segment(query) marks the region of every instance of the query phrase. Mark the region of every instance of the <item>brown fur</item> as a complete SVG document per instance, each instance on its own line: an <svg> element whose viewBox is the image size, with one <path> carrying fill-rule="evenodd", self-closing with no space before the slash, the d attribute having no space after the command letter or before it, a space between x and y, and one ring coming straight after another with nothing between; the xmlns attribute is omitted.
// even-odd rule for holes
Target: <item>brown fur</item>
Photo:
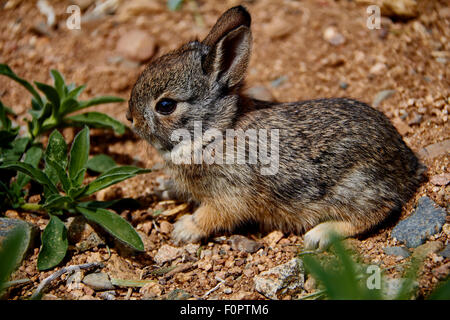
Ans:
<svg viewBox="0 0 450 320"><path fill-rule="evenodd" d="M193 215L185 216L176 223L173 236L178 241L196 241L222 230L230 230L247 221L257 221L266 230L278 229L300 233L312 228L305 236L306 246L323 248L328 244L330 231L346 237L367 231L380 223L394 210L399 209L411 196L419 185L424 168L386 117L380 112L361 102L349 99L326 99L288 103L274 103L250 99L242 94L240 90L251 52L250 14L240 5L229 10L221 17L203 42L194 41L152 62L140 76L133 89L129 104L129 118L133 120L135 131L167 157L176 144L169 138L174 129L186 128L193 134L195 121L202 121L203 133L209 128L216 128L223 132L227 129L279 129L280 135L278 174L266 176L260 173L261 164L204 164L176 165L166 158L166 164L181 193L189 194L201 204ZM160 115L155 110L155 105L163 97L177 101L177 109L171 115Z"/></svg>

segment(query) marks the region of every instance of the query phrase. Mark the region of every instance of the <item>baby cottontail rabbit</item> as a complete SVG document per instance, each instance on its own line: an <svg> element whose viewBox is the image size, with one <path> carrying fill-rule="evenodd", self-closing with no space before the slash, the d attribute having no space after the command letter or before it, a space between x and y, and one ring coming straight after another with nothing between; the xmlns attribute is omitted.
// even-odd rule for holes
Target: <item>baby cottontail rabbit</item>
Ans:
<svg viewBox="0 0 450 320"><path fill-rule="evenodd" d="M401 208L419 186L425 168L403 141L401 136L382 113L361 102L349 99L325 99L287 103L276 103L254 100L244 95L241 90L244 77L250 58L252 39L250 27L251 17L244 7L238 6L230 9L223 14L203 41L192 41L175 50L152 61L140 76L132 90L127 117L132 122L135 131L158 150L163 157L179 191L189 194L201 204L192 215L185 215L174 224L173 238L178 242L194 242L220 231L230 230L246 222L258 222L266 231L275 229L299 233L309 230L305 235L305 247L310 248L324 248L329 244L331 231L342 237L353 236L371 229L385 219L393 210ZM172 156L190 144L180 147L174 133L183 130L195 138L196 127L204 135L214 128L216 146L225 147L225 140L217 139L217 133L227 134L231 130L246 133L244 149L234 146L226 149L226 156L244 152L244 161L186 162L176 163ZM264 170L262 161L250 161L251 152L264 150L277 161L273 174ZM250 144L251 134L262 130L272 132L270 148L260 143L269 141L258 137L260 145L247 148ZM208 147L204 140L189 156Z"/></svg>

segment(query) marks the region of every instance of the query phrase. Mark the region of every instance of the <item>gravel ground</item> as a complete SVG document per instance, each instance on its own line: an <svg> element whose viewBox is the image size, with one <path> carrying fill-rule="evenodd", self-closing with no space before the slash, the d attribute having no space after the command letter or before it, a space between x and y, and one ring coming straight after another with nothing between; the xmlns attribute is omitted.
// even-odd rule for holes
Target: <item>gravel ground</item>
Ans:
<svg viewBox="0 0 450 320"><path fill-rule="evenodd" d="M410 20L382 17L380 30L371 30L366 27L366 6L358 1L336 1L326 0L284 1L257 0L244 2L252 15L253 51L247 79L247 87L260 87L257 91L279 101L292 101L325 97L350 97L374 104L389 117L412 149L419 154L428 168L429 181L423 184L416 194L402 210L401 219L410 215L420 197L426 195L448 211L450 188L448 184L450 128L448 124L448 112L450 108L449 62L450 12L447 1L418 1L418 15ZM64 275L49 288L44 299L142 299L183 297L217 299L267 299L255 290L254 277L295 257L303 245L303 235L283 234L276 231L268 235L241 229L241 234L264 245L254 253L240 250L230 234L180 248L173 244L169 235L174 221L181 215L193 211L190 206L175 199L161 200L157 197L159 181L166 177L162 171L156 170L115 185L96 196L101 200L130 197L140 200L144 206L138 210L125 210L120 214L129 220L142 236L146 250L145 254L134 255L112 242L83 251L74 244L60 267L50 271L38 272L36 266L38 247L25 261L14 275L14 279L28 278L32 281L10 291L9 299L22 299L30 296L40 282L61 267L90 262L104 262L103 271L112 279L131 280L146 280L133 287L116 286L112 291L96 291L82 282L69 283ZM128 100L131 88L143 68L148 57L165 53L187 41L205 36L220 14L238 1L190 1L177 12L168 11L164 1L122 1L114 13L82 23L81 30L67 30L65 22L68 17L66 10L71 1L55 1L56 24L54 28L45 27L46 18L38 10L35 1L11 1L0 1L0 41L1 63L6 63L22 78L50 83L49 69L59 69L68 82L88 85L80 98L85 99L98 95L118 95ZM119 137L101 130L91 130L92 154L106 153L122 164L133 164L148 167L157 167L161 160L155 151L131 134ZM382 248L398 245L391 237L394 221L368 235L347 241L368 264L378 264L390 276L399 278L402 265L410 259L385 254ZM427 295L439 281L448 276L449 259L432 252L426 257L419 281L419 296ZM16 122L22 124L29 105L29 97L22 88L8 79L0 76L0 98L18 114ZM144 31L146 41L137 53L148 53L141 56L125 51L119 42L137 30ZM44 228L47 222L46 216L10 210L4 213L7 217L24 219ZM124 122L127 103L98 106L92 110L104 112ZM449 215L442 231L429 239L447 246L449 239ZM74 135L73 129L64 129L63 134L69 141ZM298 294L284 294L283 299L299 298ZM82 13L86 16L93 12L93 4ZM315 292L314 286L300 295ZM93 1L77 1L89 4Z"/></svg>

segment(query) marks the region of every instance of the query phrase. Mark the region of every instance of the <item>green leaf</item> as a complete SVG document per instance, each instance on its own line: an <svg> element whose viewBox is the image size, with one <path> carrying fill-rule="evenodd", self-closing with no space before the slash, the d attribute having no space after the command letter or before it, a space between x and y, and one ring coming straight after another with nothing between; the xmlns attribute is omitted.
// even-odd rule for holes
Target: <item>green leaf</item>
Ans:
<svg viewBox="0 0 450 320"><path fill-rule="evenodd" d="M67 166L67 145L63 136L58 130L54 130L50 135L48 144L45 153L45 161L50 160L55 162L59 164L64 171Z"/></svg>
<svg viewBox="0 0 450 320"><path fill-rule="evenodd" d="M23 86L31 93L38 104L42 106L43 102L41 97L31 84L27 81L17 76L11 69L8 65L4 64L0 64L0 74L2 74L14 80Z"/></svg>
<svg viewBox="0 0 450 320"><path fill-rule="evenodd" d="M50 214L50 220L47 225L41 237L42 245L38 258L37 265L40 271L49 269L54 267L62 261L66 254L68 246L67 230L63 222L59 218L55 216Z"/></svg>
<svg viewBox="0 0 450 320"><path fill-rule="evenodd" d="M99 208L95 210L88 209L80 206L76 208L87 220L94 222L98 224L117 239L132 247L134 249L140 251L144 251L144 245L141 238L128 221L124 220L121 216L112 212L108 210Z"/></svg>
<svg viewBox="0 0 450 320"><path fill-rule="evenodd" d="M50 72L52 77L54 81L54 86L58 94L61 99L64 98L65 94L64 88L65 86L65 82L63 76L56 70L52 69Z"/></svg>
<svg viewBox="0 0 450 320"><path fill-rule="evenodd" d="M67 98L62 102L61 107L59 113L62 116L72 112L78 107L79 103L76 99L72 98Z"/></svg>
<svg viewBox="0 0 450 320"><path fill-rule="evenodd" d="M90 128L86 127L80 131L76 136L73 141L70 153L70 158L68 170L69 172L69 176L74 185L78 186L82 183L78 183L79 181L75 181L75 179L79 173L85 167L88 160L90 144L89 137L89 129Z"/></svg>
<svg viewBox="0 0 450 320"><path fill-rule="evenodd" d="M75 88L68 92L67 97L69 99L77 99L81 93L85 88L87 86L83 85L82 85Z"/></svg>
<svg viewBox="0 0 450 320"><path fill-rule="evenodd" d="M42 157L43 153L42 149L40 147L36 146L32 146L25 154L24 163L25 163L29 164L35 168L37 168L38 165ZM30 177L22 172L19 172L17 176L16 184L17 184L20 189L21 189L29 182L30 178Z"/></svg>
<svg viewBox="0 0 450 320"><path fill-rule="evenodd" d="M125 132L126 126L119 121L105 114L98 112L88 112L82 114L66 117L65 119L69 120L75 124L86 125L91 126L89 127L108 128L112 129L117 133L121 135Z"/></svg>
<svg viewBox="0 0 450 320"><path fill-rule="evenodd" d="M85 101L81 101L78 108L75 111L83 109L92 106L101 104L112 103L121 102L126 101L122 98L111 96L102 96L100 97L96 97L92 99Z"/></svg>
<svg viewBox="0 0 450 320"><path fill-rule="evenodd" d="M101 173L105 172L110 169L116 167L117 165L114 160L110 157L104 154L99 154L89 159L87 163L87 168L95 172Z"/></svg>
<svg viewBox="0 0 450 320"><path fill-rule="evenodd" d="M53 183L47 176L47 175L40 170L35 168L31 165L26 163L20 162L14 162L12 163L6 163L0 166L0 169L5 169L16 170L24 173L31 177L35 181L49 188L52 193L58 193L57 189Z"/></svg>
<svg viewBox="0 0 450 320"><path fill-rule="evenodd" d="M48 101L49 101L53 104L54 108L52 113L55 114L58 112L60 105L60 97L56 89L53 87L49 85L35 81L36 82L34 82L37 88L44 93Z"/></svg>
<svg viewBox="0 0 450 320"><path fill-rule="evenodd" d="M439 285L431 294L428 299L433 300L450 300L450 279L447 279L447 280Z"/></svg>
<svg viewBox="0 0 450 320"><path fill-rule="evenodd" d="M72 188L72 184L71 181L67 175L66 171L60 166L58 162L53 161L49 159L47 159L48 168L51 168L51 170L47 170L53 173L52 170L55 173L58 180L61 184L64 191L64 192L68 193L71 188Z"/></svg>
<svg viewBox="0 0 450 320"><path fill-rule="evenodd" d="M111 185L115 184L119 182L135 176L135 175L149 172L152 170L146 169L142 169L137 167L129 166L122 166L120 167L115 167L107 171L102 174L95 180L88 184L87 188L81 196L87 196L92 194Z"/></svg>
<svg viewBox="0 0 450 320"><path fill-rule="evenodd" d="M69 197L60 195L61 194L54 194L52 195L46 199L46 201L43 206L46 209L53 209L61 210L66 209L71 203L72 205L72 201Z"/></svg>
<svg viewBox="0 0 450 320"><path fill-rule="evenodd" d="M14 270L24 255L28 245L27 245L30 235L25 226L23 225L19 225L13 229L6 238L2 240L2 244L0 247L0 292L2 289L3 283L7 281Z"/></svg>
<svg viewBox="0 0 450 320"><path fill-rule="evenodd" d="M25 137L26 138L20 138L15 140L11 142L9 148L5 149L4 148L0 154L0 163L4 162L17 161L21 158L27 147L30 141L30 139Z"/></svg>

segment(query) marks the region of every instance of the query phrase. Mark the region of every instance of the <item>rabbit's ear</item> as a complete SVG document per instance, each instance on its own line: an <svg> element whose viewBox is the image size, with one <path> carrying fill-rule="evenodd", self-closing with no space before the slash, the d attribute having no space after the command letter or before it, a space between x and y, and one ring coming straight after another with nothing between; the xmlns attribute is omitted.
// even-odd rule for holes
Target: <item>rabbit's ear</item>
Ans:
<svg viewBox="0 0 450 320"><path fill-rule="evenodd" d="M203 70L210 75L216 80L229 87L237 85L244 77L249 61L251 50L252 37L250 29L251 18L248 12L241 5L230 9L222 15L203 42L203 44L207 45L210 49L203 61Z"/></svg>
<svg viewBox="0 0 450 320"><path fill-rule="evenodd" d="M217 81L230 88L240 83L244 77L250 58L252 37L250 29L245 26L241 26L225 35L210 51L203 62L203 68L205 72L213 77L215 81Z"/></svg>

